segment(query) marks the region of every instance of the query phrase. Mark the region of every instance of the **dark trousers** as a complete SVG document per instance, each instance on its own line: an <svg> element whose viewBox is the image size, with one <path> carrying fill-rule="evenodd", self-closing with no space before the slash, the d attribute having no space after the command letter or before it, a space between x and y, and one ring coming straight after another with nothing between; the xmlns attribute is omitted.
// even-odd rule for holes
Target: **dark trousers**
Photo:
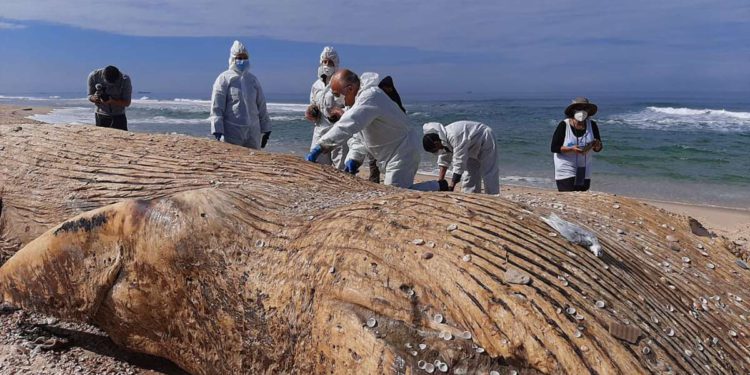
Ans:
<svg viewBox="0 0 750 375"><path fill-rule="evenodd" d="M556 180L557 187L559 192L581 191L585 191L589 190L591 181L590 179L585 179L583 186L575 186L575 177L571 177L566 179Z"/></svg>
<svg viewBox="0 0 750 375"><path fill-rule="evenodd" d="M127 119L125 115L120 115L112 116L104 115L97 113L95 114L96 126L101 127L112 128L127 131Z"/></svg>
<svg viewBox="0 0 750 375"><path fill-rule="evenodd" d="M370 172L368 180L375 183L380 183L380 171L377 165L377 160L373 158L369 158L369 166Z"/></svg>

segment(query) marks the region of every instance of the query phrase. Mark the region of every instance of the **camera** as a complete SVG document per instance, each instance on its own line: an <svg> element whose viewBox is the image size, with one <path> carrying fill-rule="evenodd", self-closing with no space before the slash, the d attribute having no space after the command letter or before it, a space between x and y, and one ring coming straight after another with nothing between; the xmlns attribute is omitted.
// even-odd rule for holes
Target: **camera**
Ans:
<svg viewBox="0 0 750 375"><path fill-rule="evenodd" d="M94 95L102 101L105 102L107 101L112 97L106 93L102 84L96 84L95 87L96 90Z"/></svg>
<svg viewBox="0 0 750 375"><path fill-rule="evenodd" d="M313 106L311 109L310 113L312 117L317 119L319 118L321 114L320 110L317 106Z"/></svg>

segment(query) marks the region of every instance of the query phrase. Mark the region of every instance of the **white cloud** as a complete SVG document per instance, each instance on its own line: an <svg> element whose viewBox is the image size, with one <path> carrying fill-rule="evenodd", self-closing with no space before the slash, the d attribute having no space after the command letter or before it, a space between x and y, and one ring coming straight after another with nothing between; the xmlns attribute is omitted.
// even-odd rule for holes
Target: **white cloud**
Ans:
<svg viewBox="0 0 750 375"><path fill-rule="evenodd" d="M415 47L423 49L443 51L485 51L502 52L542 44L571 42L583 38L636 41L657 38L687 38L701 28L716 27L727 21L745 22L750 16L750 7L745 0L726 1L722 5L710 0L632 0L618 3L580 0L538 0L534 1L500 0L471 1L465 0L393 0L355 1L268 0L221 2L202 0L138 0L107 3L100 0L3 0L0 12L5 19L43 21L120 34L142 36L247 36L306 42Z"/></svg>
<svg viewBox="0 0 750 375"><path fill-rule="evenodd" d="M742 68L750 56L747 37L750 33L750 3L746 0L623 0L617 2L589 0L262 0L224 2L201 0L127 0L110 3L100 0L0 0L0 22L24 24L33 29L36 21L131 36L226 37L240 39L250 37L334 45L345 51L352 45L386 47L359 49L358 59L344 58L351 68L389 72L399 77L399 86L434 92L470 87L474 92L565 89L581 84L570 77L585 77L585 87L605 90L620 87L673 88L682 85L698 88L748 87L750 72ZM266 74L264 82L274 82L268 87L285 92L297 92L307 73L297 66L264 66L260 60L255 67Z"/></svg>
<svg viewBox="0 0 750 375"><path fill-rule="evenodd" d="M4 30L3 29L7 30L18 29L23 29L27 27L25 25L12 23L0 21L0 30Z"/></svg>

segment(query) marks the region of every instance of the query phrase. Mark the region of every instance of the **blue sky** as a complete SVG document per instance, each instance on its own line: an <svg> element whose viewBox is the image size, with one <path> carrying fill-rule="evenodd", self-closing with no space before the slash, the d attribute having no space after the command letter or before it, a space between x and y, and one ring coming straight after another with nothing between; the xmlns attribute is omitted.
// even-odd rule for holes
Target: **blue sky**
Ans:
<svg viewBox="0 0 750 375"><path fill-rule="evenodd" d="M252 69L269 94L306 96L315 73L322 46L332 44L340 51L342 64L358 72L373 71L393 75L401 92L417 95L454 96L488 94L505 96L556 93L572 96L593 92L727 92L748 91L750 79L750 0L706 1L700 0L556 1L437 0L331 1L276 0L221 2L186 0L147 0L114 2L87 0L1 0L0 5L0 94L84 92L86 75L93 69L113 63L132 77L135 91L149 91L187 97L208 97L213 79L225 68L231 41L241 39L250 49Z"/></svg>

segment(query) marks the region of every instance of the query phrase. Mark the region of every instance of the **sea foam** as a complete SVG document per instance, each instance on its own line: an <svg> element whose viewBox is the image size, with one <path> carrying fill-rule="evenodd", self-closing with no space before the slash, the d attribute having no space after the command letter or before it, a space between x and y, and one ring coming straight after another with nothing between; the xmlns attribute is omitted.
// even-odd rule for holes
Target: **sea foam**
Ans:
<svg viewBox="0 0 750 375"><path fill-rule="evenodd" d="M736 112L728 111L723 109L719 110L711 109L696 109L684 108L662 107L647 107L648 110L669 115L682 116L704 117L725 118L733 118L745 120L750 120L750 113L746 112Z"/></svg>
<svg viewBox="0 0 750 375"><path fill-rule="evenodd" d="M29 117L29 118L39 121L52 124L68 124L81 125L94 124L94 117L93 110L88 107L68 107L64 108L60 108L54 109L48 113L44 114L36 114Z"/></svg>
<svg viewBox="0 0 750 375"><path fill-rule="evenodd" d="M127 110L128 120L131 124L145 123L152 124L194 125L201 124L209 125L210 101L206 100L177 98L173 100L158 100L143 97L132 101L133 105ZM30 116L30 118L47 123L60 124L94 124L94 107L85 99L69 99L70 106L55 108L49 113ZM304 121L303 113L307 109L307 104L277 103L268 103L267 107L272 120L277 122L276 126L294 120Z"/></svg>
<svg viewBox="0 0 750 375"><path fill-rule="evenodd" d="M724 109L704 109L682 108L649 106L639 111L609 116L603 120L603 124L619 124L644 129L678 131L706 131L729 132L750 132L750 112L729 111Z"/></svg>

